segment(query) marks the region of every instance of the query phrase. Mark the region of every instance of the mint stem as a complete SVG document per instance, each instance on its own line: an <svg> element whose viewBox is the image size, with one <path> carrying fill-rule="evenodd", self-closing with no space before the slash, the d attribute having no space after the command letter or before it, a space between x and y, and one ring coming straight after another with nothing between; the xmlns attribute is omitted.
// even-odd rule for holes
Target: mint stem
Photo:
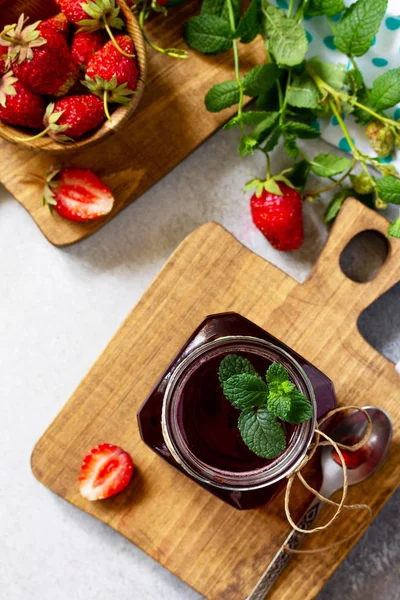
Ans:
<svg viewBox="0 0 400 600"><path fill-rule="evenodd" d="M240 128L244 136L245 132L244 126L241 119L243 112L244 91L241 78L240 71L240 65L239 54L238 41L235 39L233 39L233 49L235 70L235 74L237 83L239 90L239 96L238 109L237 113L240 120ZM229 19L232 35L235 35L236 31L235 18L232 4L232 0L227 0L227 5L228 9Z"/></svg>

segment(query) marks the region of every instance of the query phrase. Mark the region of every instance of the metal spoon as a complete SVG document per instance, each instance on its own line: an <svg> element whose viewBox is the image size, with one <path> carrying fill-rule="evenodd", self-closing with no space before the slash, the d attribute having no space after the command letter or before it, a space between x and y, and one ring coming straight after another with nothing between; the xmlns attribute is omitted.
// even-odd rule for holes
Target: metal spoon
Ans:
<svg viewBox="0 0 400 600"><path fill-rule="evenodd" d="M361 464L347 470L349 486L360 483L369 477L378 469L386 455L389 448L392 436L392 423L386 412L376 407L364 407L369 413L372 423L372 430L370 438L361 457ZM290 560L293 555L285 551L286 546L292 549L298 548L306 534L292 530L247 599L248 600L264 600L267 594ZM321 464L323 477L320 494L328 498L335 492L343 487L343 468L334 460L332 447L326 445L321 454ZM353 445L363 438L368 424L362 412L355 411L343 419L330 434L334 440L349 445ZM324 505L325 504L316 497L309 506L299 523L299 527L305 529L311 529L314 522Z"/></svg>

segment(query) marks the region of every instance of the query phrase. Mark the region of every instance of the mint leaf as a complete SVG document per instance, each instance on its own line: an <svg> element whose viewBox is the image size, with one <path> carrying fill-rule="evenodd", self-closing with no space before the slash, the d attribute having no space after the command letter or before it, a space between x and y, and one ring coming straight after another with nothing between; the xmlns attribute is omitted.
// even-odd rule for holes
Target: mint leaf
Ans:
<svg viewBox="0 0 400 600"><path fill-rule="evenodd" d="M381 111L390 108L400 102L400 68L396 68L387 71L378 77L373 83L369 98L370 103L376 110Z"/></svg>
<svg viewBox="0 0 400 600"><path fill-rule="evenodd" d="M299 149L296 142L296 138L297 137L289 135L291 136L285 136L284 141L284 148L288 156L294 160L298 157L299 153Z"/></svg>
<svg viewBox="0 0 400 600"><path fill-rule="evenodd" d="M334 39L335 44L338 50L348 55L359 56L365 54L370 47L379 28L387 8L388 0L358 0L349 7L336 27Z"/></svg>
<svg viewBox="0 0 400 600"><path fill-rule="evenodd" d="M294 66L301 63L305 58L308 48L308 43L305 30L301 25L294 20L287 18L284 12L270 4L263 8L264 20L264 26L267 36L268 50L273 54L278 65L290 66Z"/></svg>
<svg viewBox="0 0 400 600"><path fill-rule="evenodd" d="M243 440L250 450L259 456L269 459L276 457L284 451L286 447L286 441L284 432L281 425L268 411L264 406L256 410L252 408L247 409L242 412L239 418L238 426Z"/></svg>
<svg viewBox="0 0 400 600"><path fill-rule="evenodd" d="M239 102L240 92L237 83L234 81L226 81L215 85L207 92L205 99L205 104L208 111L213 112L218 112Z"/></svg>
<svg viewBox="0 0 400 600"><path fill-rule="evenodd" d="M268 396L268 388L265 382L259 376L246 373L241 373L243 374L234 375L222 383L223 392L226 398L232 403L235 408L244 409L251 407L259 406L266 404Z"/></svg>
<svg viewBox="0 0 400 600"><path fill-rule="evenodd" d="M378 194L381 199L385 202L395 204L400 204L400 180L392 176L386 176L375 180L378 188Z"/></svg>
<svg viewBox="0 0 400 600"><path fill-rule="evenodd" d="M219 368L219 379L221 384L228 380L231 377L235 375L245 373L249 374L256 375L255 369L250 361L238 355L230 354L225 357L221 362Z"/></svg>
<svg viewBox="0 0 400 600"><path fill-rule="evenodd" d="M310 170L310 165L306 160L302 160L295 164L292 170L288 175L289 179L294 186L301 191L303 191L306 185L308 178Z"/></svg>
<svg viewBox="0 0 400 600"><path fill-rule="evenodd" d="M388 236L400 239L400 217L397 219L389 226L388 231Z"/></svg>
<svg viewBox="0 0 400 600"><path fill-rule="evenodd" d="M274 84L279 75L280 72L278 68L275 64L270 62L271 63L256 66L249 71L244 77L242 82L246 95L254 97L259 95L269 90Z"/></svg>
<svg viewBox="0 0 400 600"><path fill-rule="evenodd" d="M229 12L228 7L227 0L203 0L201 10L201 15L208 14L214 15L222 18L229 22ZM236 23L240 16L240 0L231 0L235 18Z"/></svg>
<svg viewBox="0 0 400 600"><path fill-rule="evenodd" d="M350 190L346 189L340 191L336 194L335 194L328 206L325 213L324 218L324 223L326 224L330 222L335 219L341 208L344 201L350 194Z"/></svg>
<svg viewBox="0 0 400 600"><path fill-rule="evenodd" d="M345 9L345 6L343 0L311 0L307 8L306 13L307 16L318 16L323 15L330 16L334 16Z"/></svg>
<svg viewBox="0 0 400 600"><path fill-rule="evenodd" d="M261 32L260 19L260 10L258 0L252 0L252 1L248 9L242 18L239 22L236 32L237 37L239 38L241 42L247 44L254 40L257 35Z"/></svg>
<svg viewBox="0 0 400 600"><path fill-rule="evenodd" d="M268 399L267 407L270 413L275 417L285 421L286 417L290 410L290 406L291 402L290 395L281 393L278 389L270 392Z"/></svg>
<svg viewBox="0 0 400 600"><path fill-rule="evenodd" d="M282 132L281 128L278 124L268 135L264 147L261 149L266 153L271 152L276 146L278 143Z"/></svg>
<svg viewBox="0 0 400 600"><path fill-rule="evenodd" d="M275 362L271 364L266 373L266 379L268 383L282 383L288 380L288 374L285 368L280 364Z"/></svg>
<svg viewBox="0 0 400 600"><path fill-rule="evenodd" d="M348 158L330 154L319 154L310 163L312 171L317 175L321 177L331 177L335 175L339 174L349 169L352 163L352 161Z"/></svg>
<svg viewBox="0 0 400 600"><path fill-rule="evenodd" d="M265 113L267 116L259 123L255 127L252 133L252 136L259 141L264 139L272 129L279 117L279 112L271 112L269 113ZM279 134L280 136L280 129Z"/></svg>
<svg viewBox="0 0 400 600"><path fill-rule="evenodd" d="M300 108L307 108L314 109L319 107L318 101L319 97L318 89L310 77L306 73L294 77L292 83L288 86L286 96L288 103L292 106Z"/></svg>
<svg viewBox="0 0 400 600"><path fill-rule="evenodd" d="M290 121L286 123L284 129L286 133L292 134L299 138L304 139L311 139L320 137L320 133L318 130L311 126L301 122Z"/></svg>
<svg viewBox="0 0 400 600"><path fill-rule="evenodd" d="M229 23L221 17L210 14L206 14L194 17L185 24L184 33L184 37L187 44L194 49L207 54L214 54L224 52L228 50L232 47L231 30Z"/></svg>
<svg viewBox="0 0 400 600"><path fill-rule="evenodd" d="M339 91L343 89L347 75L346 66L339 63L331 63L323 61L318 57L313 57L308 62L314 72L330 86Z"/></svg>
<svg viewBox="0 0 400 600"><path fill-rule="evenodd" d="M280 113L270 113L266 111L248 111L243 114L242 119L243 123L250 126L254 126L259 125L266 122L273 124Z"/></svg>
<svg viewBox="0 0 400 600"><path fill-rule="evenodd" d="M292 424L298 424L306 421L312 418L312 406L310 402L303 394L297 390L290 395L290 403L289 409L286 413L284 420Z"/></svg>

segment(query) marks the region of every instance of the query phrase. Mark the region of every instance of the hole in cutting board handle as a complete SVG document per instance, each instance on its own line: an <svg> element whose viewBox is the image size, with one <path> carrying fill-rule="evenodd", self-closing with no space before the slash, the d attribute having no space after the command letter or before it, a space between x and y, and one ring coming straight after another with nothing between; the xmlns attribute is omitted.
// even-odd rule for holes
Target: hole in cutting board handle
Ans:
<svg viewBox="0 0 400 600"><path fill-rule="evenodd" d="M365 283L373 280L376 276L386 260L389 252L389 244L387 238L380 232L376 230L371 229L358 232L347 244L340 255L339 262L341 269L345 276L357 283Z"/></svg>
<svg viewBox="0 0 400 600"><path fill-rule="evenodd" d="M360 333L366 341L376 350L395 363L400 363L400 312L397 308L400 302L400 281L379 297L362 312L358 319L357 326Z"/></svg>

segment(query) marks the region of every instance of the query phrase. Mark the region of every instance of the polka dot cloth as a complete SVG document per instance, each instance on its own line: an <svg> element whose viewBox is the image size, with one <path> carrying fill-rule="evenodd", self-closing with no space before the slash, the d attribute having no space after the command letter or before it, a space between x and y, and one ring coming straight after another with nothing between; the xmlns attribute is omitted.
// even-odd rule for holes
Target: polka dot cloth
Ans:
<svg viewBox="0 0 400 600"><path fill-rule="evenodd" d="M371 86L375 78L386 70L400 67L400 0L389 0L388 9L374 42L366 54L356 59L367 84ZM331 29L325 17L306 18L303 22L309 44L308 57L318 56L323 60L345 64L347 70L351 69L351 65L346 56L336 49ZM349 145L335 117L330 120L321 120L318 125L322 138L348 153ZM371 156L375 155L364 132L365 128L356 123L351 115L341 115L345 120L351 136L361 150ZM394 155L380 160L385 163L393 163L400 172L400 152L396 151ZM395 119L400 120L400 104L385 112ZM287 0L274 0L276 5L282 8L287 8L288 4ZM337 22L340 18L340 14L331 18L333 23ZM351 0L344 0L347 7L354 2Z"/></svg>

